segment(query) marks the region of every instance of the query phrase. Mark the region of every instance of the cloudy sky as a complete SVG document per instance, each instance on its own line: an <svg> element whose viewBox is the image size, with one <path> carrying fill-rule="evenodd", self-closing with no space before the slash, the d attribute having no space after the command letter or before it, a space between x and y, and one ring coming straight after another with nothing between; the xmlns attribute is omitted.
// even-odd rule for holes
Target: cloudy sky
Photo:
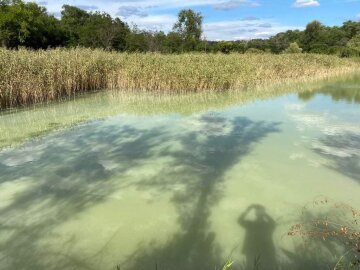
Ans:
<svg viewBox="0 0 360 270"><path fill-rule="evenodd" d="M328 25L339 25L346 20L360 20L360 0L37 0L39 4L46 6L49 12L58 15L63 4L74 5L89 11L105 11L113 16L117 16L130 24L135 24L140 28L169 31L176 20L176 16L179 10L185 8L191 8L200 13L204 16L204 36L209 40L229 40L259 38L266 38L279 32L289 29L302 29L310 21L316 19Z"/></svg>

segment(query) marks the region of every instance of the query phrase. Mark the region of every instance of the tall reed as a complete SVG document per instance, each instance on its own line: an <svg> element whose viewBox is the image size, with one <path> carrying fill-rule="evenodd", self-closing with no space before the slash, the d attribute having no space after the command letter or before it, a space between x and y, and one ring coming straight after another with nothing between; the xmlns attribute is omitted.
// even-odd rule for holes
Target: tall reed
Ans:
<svg viewBox="0 0 360 270"><path fill-rule="evenodd" d="M148 90L157 91L194 91L240 89L252 86L284 81L326 77L359 69L360 64L357 60L347 59L341 59L333 56L301 54L281 55L232 54L228 55L218 54L204 54L196 53L176 55L164 55L156 53L141 54L137 53L130 54L87 49L78 48L74 49L59 49L43 51L33 51L22 49L16 51L0 49L0 109L4 108L38 102L48 101L64 97L69 97L81 92L104 89Z"/></svg>

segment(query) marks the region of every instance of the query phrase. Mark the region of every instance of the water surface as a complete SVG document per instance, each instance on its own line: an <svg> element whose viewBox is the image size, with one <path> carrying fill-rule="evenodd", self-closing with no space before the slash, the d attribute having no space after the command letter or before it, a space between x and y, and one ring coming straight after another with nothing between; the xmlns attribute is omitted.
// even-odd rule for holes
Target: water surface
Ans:
<svg viewBox="0 0 360 270"><path fill-rule="evenodd" d="M0 153L0 269L58 270L79 269L118 269L130 270L151 269L178 270L219 269L229 257L234 261L233 269L331 269L347 248L334 239L327 241L313 239L305 242L301 237L287 235L291 226L325 216L346 219L332 203L315 207L313 202L323 201L340 202L360 209L360 96L359 80L355 78L328 83L301 93L247 98L238 98L228 94L218 94L204 99L202 95L173 96L159 104L156 97L123 102L123 96L110 100L107 93L92 95L77 100L49 106L4 113L0 116L3 146L9 146L12 138L16 143L23 142L23 134L32 139L13 147L3 149ZM56 126L67 127L57 131Z"/></svg>

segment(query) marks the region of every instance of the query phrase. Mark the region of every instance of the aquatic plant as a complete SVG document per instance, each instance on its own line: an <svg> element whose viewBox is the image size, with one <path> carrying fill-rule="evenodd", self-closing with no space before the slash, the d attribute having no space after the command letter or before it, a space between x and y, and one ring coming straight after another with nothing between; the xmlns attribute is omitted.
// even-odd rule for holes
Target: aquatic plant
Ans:
<svg viewBox="0 0 360 270"><path fill-rule="evenodd" d="M326 243L324 245L327 250L338 248L342 249L342 255L338 258L336 263L333 268L334 270L341 269L360 268L360 211L344 203L333 203L327 198L319 198L313 202L313 207L329 207L331 211L321 212L315 215L309 214L309 206L304 207L302 217L303 215L303 221L291 227L288 233L289 236L300 236L306 241L320 240Z"/></svg>
<svg viewBox="0 0 360 270"><path fill-rule="evenodd" d="M62 49L33 51L24 49L16 50L0 49L0 109L38 102L44 102L58 99L62 97L73 97L79 93L102 89L122 89L136 91L170 91L175 92L214 90L220 91L232 89L244 89L255 86L297 80L308 80L312 78L322 78L360 69L359 61L351 59L341 59L335 56L313 55L309 54L289 55L254 54L232 54L228 55L192 53L179 55L165 55L157 53L123 53L77 48L74 49Z"/></svg>

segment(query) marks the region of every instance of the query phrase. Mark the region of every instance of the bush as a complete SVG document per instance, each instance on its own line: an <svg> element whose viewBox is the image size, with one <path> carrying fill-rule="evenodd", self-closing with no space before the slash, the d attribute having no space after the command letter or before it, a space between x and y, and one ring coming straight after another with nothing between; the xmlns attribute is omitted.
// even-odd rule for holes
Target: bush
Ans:
<svg viewBox="0 0 360 270"><path fill-rule="evenodd" d="M345 47L340 51L339 55L340 57L345 58L354 57L359 56L359 52L356 51L350 48Z"/></svg>
<svg viewBox="0 0 360 270"><path fill-rule="evenodd" d="M251 48L247 49L245 53L248 54L265 54L265 51L258 49L254 48Z"/></svg>
<svg viewBox="0 0 360 270"><path fill-rule="evenodd" d="M329 47L325 44L315 44L311 47L310 52L310 53L321 54L329 54Z"/></svg>
<svg viewBox="0 0 360 270"><path fill-rule="evenodd" d="M300 46L296 43L298 42L294 42L290 44L288 48L284 50L284 53L302 53L303 49L299 47Z"/></svg>

